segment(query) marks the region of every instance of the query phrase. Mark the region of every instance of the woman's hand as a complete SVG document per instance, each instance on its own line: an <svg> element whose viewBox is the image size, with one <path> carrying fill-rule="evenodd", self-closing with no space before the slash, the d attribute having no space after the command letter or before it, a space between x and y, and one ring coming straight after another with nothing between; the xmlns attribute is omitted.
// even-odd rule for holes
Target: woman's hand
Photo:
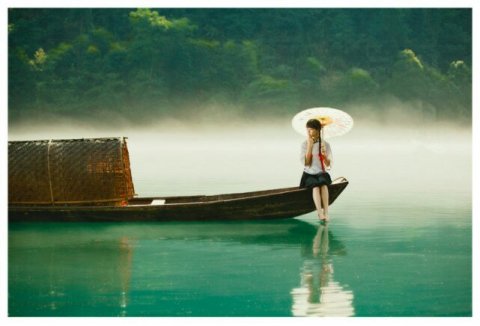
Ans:
<svg viewBox="0 0 480 326"><path fill-rule="evenodd" d="M322 141L321 147L321 151L322 159L323 159L326 166L329 167L330 167L330 162L331 164L329 157L327 156L327 152L325 143L323 142Z"/></svg>
<svg viewBox="0 0 480 326"><path fill-rule="evenodd" d="M309 136L311 135L307 135L307 148L312 148L314 143L314 139L311 137Z"/></svg>
<svg viewBox="0 0 480 326"><path fill-rule="evenodd" d="M314 142L312 137L309 136L311 135L307 135L307 147L305 157L305 166L311 166L312 162L312 156L313 146Z"/></svg>
<svg viewBox="0 0 480 326"><path fill-rule="evenodd" d="M327 155L326 146L324 142L322 142L321 147L321 154L326 157Z"/></svg>

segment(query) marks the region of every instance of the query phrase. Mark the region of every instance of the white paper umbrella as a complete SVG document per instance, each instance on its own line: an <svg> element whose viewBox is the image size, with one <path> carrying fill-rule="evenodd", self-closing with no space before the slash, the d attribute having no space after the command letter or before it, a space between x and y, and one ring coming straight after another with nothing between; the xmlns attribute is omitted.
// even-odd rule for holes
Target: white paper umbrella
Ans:
<svg viewBox="0 0 480 326"><path fill-rule="evenodd" d="M306 125L307 121L311 119L316 119L320 121L323 127L322 129L323 135L325 139L343 135L352 129L353 125L353 118L345 112L337 109L325 107L320 107L316 108L312 108L304 110L295 115L292 121L292 128L303 136L307 136Z"/></svg>

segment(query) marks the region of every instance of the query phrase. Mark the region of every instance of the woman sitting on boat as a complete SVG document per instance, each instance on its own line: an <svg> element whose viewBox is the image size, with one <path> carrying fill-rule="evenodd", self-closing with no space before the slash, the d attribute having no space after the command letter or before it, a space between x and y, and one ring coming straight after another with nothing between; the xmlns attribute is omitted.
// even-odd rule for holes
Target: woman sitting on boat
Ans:
<svg viewBox="0 0 480 326"><path fill-rule="evenodd" d="M321 138L322 125L318 119L311 119L306 122L307 134L307 139L302 143L301 152L301 161L304 165L304 169L300 184L300 188L311 188L314 202L320 221L325 222L329 220L328 212L329 198L328 186L332 183L331 178L327 170L330 170L332 159L330 144Z"/></svg>

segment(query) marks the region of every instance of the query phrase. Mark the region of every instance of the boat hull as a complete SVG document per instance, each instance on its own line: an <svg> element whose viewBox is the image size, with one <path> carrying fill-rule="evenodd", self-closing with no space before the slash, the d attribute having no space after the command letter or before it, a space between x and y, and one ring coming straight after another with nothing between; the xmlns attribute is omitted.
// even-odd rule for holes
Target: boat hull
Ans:
<svg viewBox="0 0 480 326"><path fill-rule="evenodd" d="M162 221L196 221L219 220L250 220L291 218L311 212L315 210L312 198L311 190L292 187L255 192L210 196L171 197L153 198L140 198L134 199L126 206L9 206L9 222L28 221L36 222L49 221L82 222L112 221L123 222ZM329 200L331 205L349 183L344 178L341 182L333 182L329 187ZM164 200L165 204L155 205L150 203L154 200Z"/></svg>

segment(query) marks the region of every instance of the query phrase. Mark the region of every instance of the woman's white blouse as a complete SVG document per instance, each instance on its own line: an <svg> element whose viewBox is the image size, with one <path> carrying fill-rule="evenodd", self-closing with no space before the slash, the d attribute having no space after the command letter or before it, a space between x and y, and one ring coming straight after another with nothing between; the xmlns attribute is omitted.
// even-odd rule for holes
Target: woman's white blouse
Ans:
<svg viewBox="0 0 480 326"><path fill-rule="evenodd" d="M311 166L304 166L304 172L311 174L317 174L322 172L321 163L319 157L319 146L318 142L314 144L312 152L313 157L312 158L312 162ZM324 142L326 149L326 156L330 161L330 165L325 165L326 170L329 171L332 165L332 154L330 144L324 140ZM302 164L305 164L305 157L307 149L307 141L305 140L301 146L301 152L300 159Z"/></svg>

